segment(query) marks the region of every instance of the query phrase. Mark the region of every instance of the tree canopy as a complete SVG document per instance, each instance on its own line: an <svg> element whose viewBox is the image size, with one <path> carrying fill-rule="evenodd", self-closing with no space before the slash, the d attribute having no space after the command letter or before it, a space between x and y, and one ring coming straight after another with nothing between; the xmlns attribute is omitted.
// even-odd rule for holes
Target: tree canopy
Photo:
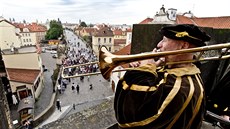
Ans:
<svg viewBox="0 0 230 129"><path fill-rule="evenodd" d="M50 21L50 28L47 32L46 37L45 35L46 40L55 39L57 39L63 35L63 28L61 22L55 20L51 20L53 21Z"/></svg>
<svg viewBox="0 0 230 129"><path fill-rule="evenodd" d="M80 27L87 27L86 23L84 21L80 23Z"/></svg>

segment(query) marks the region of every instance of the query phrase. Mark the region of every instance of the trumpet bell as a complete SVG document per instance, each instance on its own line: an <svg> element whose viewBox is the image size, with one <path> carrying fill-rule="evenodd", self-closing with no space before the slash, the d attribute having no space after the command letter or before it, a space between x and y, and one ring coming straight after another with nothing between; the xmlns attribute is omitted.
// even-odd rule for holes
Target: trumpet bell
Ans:
<svg viewBox="0 0 230 129"><path fill-rule="evenodd" d="M102 75L105 79L109 79L111 75L112 71L116 66L113 61L112 58L113 56L114 55L110 53L105 46L103 46L100 48L99 57L99 62L100 70Z"/></svg>

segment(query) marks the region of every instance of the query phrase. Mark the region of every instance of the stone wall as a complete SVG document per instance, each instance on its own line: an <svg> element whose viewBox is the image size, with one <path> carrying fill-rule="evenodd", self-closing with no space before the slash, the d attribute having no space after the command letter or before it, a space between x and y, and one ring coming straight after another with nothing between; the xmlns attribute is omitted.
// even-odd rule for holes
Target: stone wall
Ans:
<svg viewBox="0 0 230 129"><path fill-rule="evenodd" d="M102 103L98 105L85 110L74 114L72 114L56 121L43 126L42 129L84 129L104 129L116 123L116 120L114 115L113 102L113 98L111 99L107 99Z"/></svg>

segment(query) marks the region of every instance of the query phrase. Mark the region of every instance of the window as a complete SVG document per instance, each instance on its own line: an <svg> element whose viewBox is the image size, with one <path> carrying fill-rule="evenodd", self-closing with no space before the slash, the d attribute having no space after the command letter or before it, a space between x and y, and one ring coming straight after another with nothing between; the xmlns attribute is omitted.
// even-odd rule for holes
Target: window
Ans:
<svg viewBox="0 0 230 129"><path fill-rule="evenodd" d="M111 51L111 47L109 47L109 51Z"/></svg>
<svg viewBox="0 0 230 129"><path fill-rule="evenodd" d="M25 38L24 40L23 38L23 42L26 42Z"/></svg>
<svg viewBox="0 0 230 129"><path fill-rule="evenodd" d="M111 43L112 39L113 38L109 38L109 43Z"/></svg>
<svg viewBox="0 0 230 129"><path fill-rule="evenodd" d="M98 38L98 43L100 43L100 38Z"/></svg>
<svg viewBox="0 0 230 129"><path fill-rule="evenodd" d="M28 42L28 39L26 39L26 42Z"/></svg>
<svg viewBox="0 0 230 129"><path fill-rule="evenodd" d="M104 38L104 43L106 43L106 38Z"/></svg>

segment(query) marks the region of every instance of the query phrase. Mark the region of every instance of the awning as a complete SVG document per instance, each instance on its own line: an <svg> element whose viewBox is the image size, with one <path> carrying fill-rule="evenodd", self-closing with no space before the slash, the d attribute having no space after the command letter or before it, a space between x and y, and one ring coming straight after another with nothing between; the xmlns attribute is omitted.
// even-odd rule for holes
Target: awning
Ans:
<svg viewBox="0 0 230 129"><path fill-rule="evenodd" d="M34 98L30 97L26 97L28 98L25 98L21 100L20 101L19 103L17 112L19 112L24 109L33 109L34 107L34 101L35 103Z"/></svg>

